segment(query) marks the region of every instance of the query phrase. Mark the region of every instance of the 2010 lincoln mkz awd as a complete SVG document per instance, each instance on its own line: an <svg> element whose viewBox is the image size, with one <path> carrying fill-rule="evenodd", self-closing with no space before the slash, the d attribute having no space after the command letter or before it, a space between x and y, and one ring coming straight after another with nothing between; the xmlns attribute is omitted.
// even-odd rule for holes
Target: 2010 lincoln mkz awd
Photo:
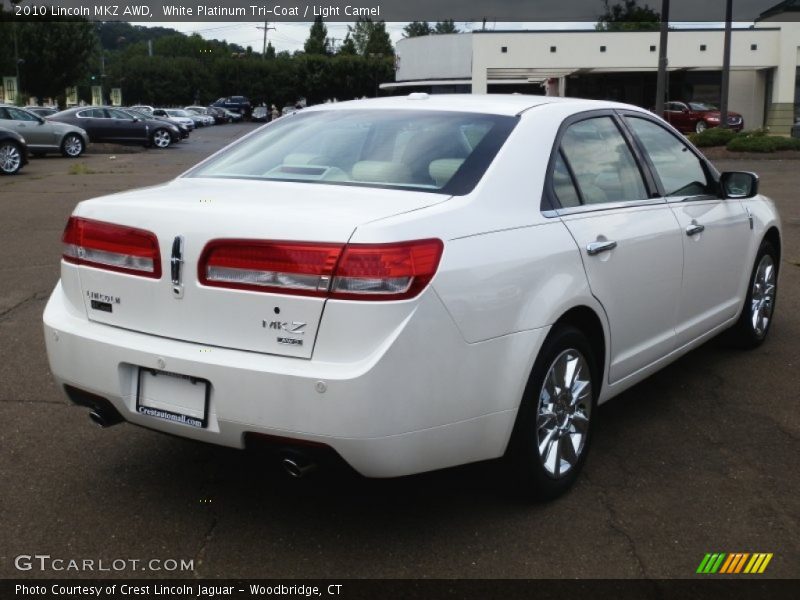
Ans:
<svg viewBox="0 0 800 600"><path fill-rule="evenodd" d="M772 201L758 194L758 177L746 172L720 173L672 127L645 110L617 103L530 96L412 96L350 102L310 108L258 129L167 184L79 203L64 231L61 276L43 315L51 371L73 402L93 408L93 419L104 426L122 421L189 438L241 449L258 437L298 448L325 447L367 477L394 477L505 456L511 478L538 497L554 497L572 485L586 459L598 406L725 329L739 346L757 347L768 334L775 304L781 249L780 221ZM296 475L306 467L299 461L289 461Z"/></svg>

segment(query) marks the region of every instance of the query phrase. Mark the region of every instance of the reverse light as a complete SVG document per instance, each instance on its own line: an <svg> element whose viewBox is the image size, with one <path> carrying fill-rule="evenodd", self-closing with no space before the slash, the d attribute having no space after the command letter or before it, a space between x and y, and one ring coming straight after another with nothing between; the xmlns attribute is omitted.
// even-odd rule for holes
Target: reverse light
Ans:
<svg viewBox="0 0 800 600"><path fill-rule="evenodd" d="M303 295L325 296L327 292L343 246L325 244L246 240L221 240L210 241L204 249L198 262L198 279L203 285L236 289Z"/></svg>
<svg viewBox="0 0 800 600"><path fill-rule="evenodd" d="M293 242L219 239L209 242L202 253L198 265L198 279L202 285L222 288L367 301L407 299L418 295L432 279L438 266L443 248L442 240L432 239L386 244L330 244L307 242Z"/></svg>
<svg viewBox="0 0 800 600"><path fill-rule="evenodd" d="M78 217L69 217L62 239L64 246L62 258L66 262L155 279L161 279L161 265L159 247L155 234L146 230Z"/></svg>

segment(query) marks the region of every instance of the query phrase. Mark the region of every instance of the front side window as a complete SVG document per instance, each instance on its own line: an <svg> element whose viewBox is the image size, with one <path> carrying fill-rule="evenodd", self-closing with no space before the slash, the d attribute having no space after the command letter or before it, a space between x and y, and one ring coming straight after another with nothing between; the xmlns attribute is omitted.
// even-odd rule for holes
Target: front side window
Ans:
<svg viewBox="0 0 800 600"><path fill-rule="evenodd" d="M37 117L26 111L21 110L14 108L7 108L10 118L14 120L21 121L38 121Z"/></svg>
<svg viewBox="0 0 800 600"><path fill-rule="evenodd" d="M562 138L561 149L571 169L582 200L584 204L596 204L643 200L648 197L642 174L628 145L612 118L604 116L586 119L569 126Z"/></svg>
<svg viewBox="0 0 800 600"><path fill-rule="evenodd" d="M192 171L188 176L273 180L399 188L454 194L468 193L481 177L517 122L517 117L453 112L366 109L348 110L309 111L281 119L257 134L234 146L216 158Z"/></svg>
<svg viewBox="0 0 800 600"><path fill-rule="evenodd" d="M666 196L695 196L713 193L713 188L708 179L700 160L684 143L662 127L646 119L634 117L626 117L628 123L647 153L662 184Z"/></svg>

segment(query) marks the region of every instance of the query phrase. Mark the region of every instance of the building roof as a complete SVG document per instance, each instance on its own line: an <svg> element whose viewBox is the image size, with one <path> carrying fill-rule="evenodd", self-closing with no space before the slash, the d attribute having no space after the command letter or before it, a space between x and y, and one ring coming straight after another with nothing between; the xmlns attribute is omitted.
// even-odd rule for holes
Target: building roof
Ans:
<svg viewBox="0 0 800 600"><path fill-rule="evenodd" d="M787 12L800 12L800 0L784 0L762 12L759 16L757 20L759 20Z"/></svg>

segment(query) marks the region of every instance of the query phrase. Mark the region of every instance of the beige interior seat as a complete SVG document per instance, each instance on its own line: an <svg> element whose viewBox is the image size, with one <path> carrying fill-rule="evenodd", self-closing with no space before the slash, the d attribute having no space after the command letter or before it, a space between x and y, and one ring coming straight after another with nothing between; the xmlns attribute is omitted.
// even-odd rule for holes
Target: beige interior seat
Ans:
<svg viewBox="0 0 800 600"><path fill-rule="evenodd" d="M352 170L352 179L356 181L378 183L397 184L410 183L412 179L410 169L402 163L389 161L361 161L354 164Z"/></svg>
<svg viewBox="0 0 800 600"><path fill-rule="evenodd" d="M464 162L464 158L443 158L432 161L429 166L429 173L438 188L444 187L448 183Z"/></svg>

